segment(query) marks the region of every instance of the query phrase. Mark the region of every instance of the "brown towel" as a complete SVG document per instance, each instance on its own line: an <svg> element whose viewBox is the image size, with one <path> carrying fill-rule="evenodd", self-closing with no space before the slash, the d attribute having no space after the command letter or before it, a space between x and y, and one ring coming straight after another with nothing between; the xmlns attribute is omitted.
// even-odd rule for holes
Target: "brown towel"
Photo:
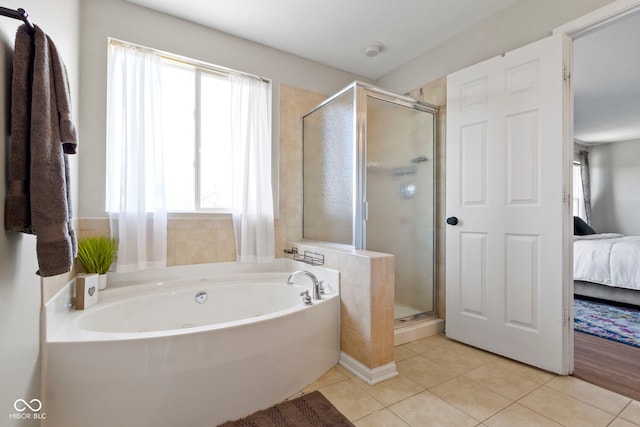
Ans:
<svg viewBox="0 0 640 427"><path fill-rule="evenodd" d="M14 72L19 71L18 77L14 77L12 92L12 137L9 170L10 181L9 186L10 192L7 199L5 227L10 230L32 233L37 235L37 253L40 275L47 277L70 271L77 253L76 237L72 225L69 174L67 155L76 153L77 139L75 128L71 120L68 81L65 67L52 40L36 25L33 40L25 27L21 25L16 36L16 52L14 56ZM26 61L32 62L33 74L31 85L21 76ZM27 37L33 54L27 56L22 52ZM30 131L26 137L20 132L24 127ZM28 104L30 98L30 109L20 104Z"/></svg>
<svg viewBox="0 0 640 427"><path fill-rule="evenodd" d="M8 165L8 190L5 208L5 230L10 231L15 231L34 234L31 225L30 201L29 196L30 151L29 146L30 128L31 86L32 64L32 37L24 24L17 29L13 59L11 106L11 138Z"/></svg>

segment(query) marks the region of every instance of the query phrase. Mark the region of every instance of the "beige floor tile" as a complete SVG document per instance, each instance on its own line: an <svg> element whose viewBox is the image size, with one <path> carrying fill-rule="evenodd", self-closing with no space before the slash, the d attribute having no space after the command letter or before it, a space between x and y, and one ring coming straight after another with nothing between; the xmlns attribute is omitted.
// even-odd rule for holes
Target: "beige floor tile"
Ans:
<svg viewBox="0 0 640 427"><path fill-rule="evenodd" d="M505 358L497 358L490 363L496 366L508 373L518 375L535 382L539 384L545 384L557 376L557 375L546 371Z"/></svg>
<svg viewBox="0 0 640 427"><path fill-rule="evenodd" d="M338 382L347 380L348 378L344 372L344 368L338 365L334 367L310 385L303 389L303 393L308 393L318 389Z"/></svg>
<svg viewBox="0 0 640 427"><path fill-rule="evenodd" d="M395 358L399 376L372 386L365 383L341 366L336 366L303 391L308 392L318 389L348 418L358 427L377 426L391 427L424 426L486 426L490 427L513 426L578 426L582 427L595 426L627 427L640 426L640 403L572 377L560 376L479 350L451 340L441 334L395 347Z"/></svg>
<svg viewBox="0 0 640 427"><path fill-rule="evenodd" d="M425 388L421 386L401 375L395 377L374 385L370 385L359 379L352 380L356 385L364 390L384 405L387 406L398 402L425 390Z"/></svg>
<svg viewBox="0 0 640 427"><path fill-rule="evenodd" d="M509 372L494 364L486 364L467 372L464 376L482 385L495 392L513 400L517 400L539 387L541 385L516 373Z"/></svg>
<svg viewBox="0 0 640 427"><path fill-rule="evenodd" d="M546 386L575 398L598 408L606 411L615 415L619 414L631 401L631 399L574 377L564 376L558 376L547 383Z"/></svg>
<svg viewBox="0 0 640 427"><path fill-rule="evenodd" d="M610 423L608 427L636 427L639 425L628 421L621 418L617 418L611 423Z"/></svg>
<svg viewBox="0 0 640 427"><path fill-rule="evenodd" d="M560 427L561 425L525 407L515 403L495 415L483 423L490 427Z"/></svg>
<svg viewBox="0 0 640 427"><path fill-rule="evenodd" d="M356 375L341 365L337 365L333 368L335 369L342 373L347 377L352 379L357 377Z"/></svg>
<svg viewBox="0 0 640 427"><path fill-rule="evenodd" d="M633 401L621 412L620 417L626 420L634 423L640 425L640 402L636 401Z"/></svg>
<svg viewBox="0 0 640 427"><path fill-rule="evenodd" d="M415 354L418 354L407 347L403 345L399 346L394 347L394 359L396 363L407 358L417 355Z"/></svg>
<svg viewBox="0 0 640 427"><path fill-rule="evenodd" d="M471 380L463 377L459 377L429 389L432 393L477 419L477 420L482 421L497 413L511 404L513 401L482 386Z"/></svg>
<svg viewBox="0 0 640 427"><path fill-rule="evenodd" d="M418 355L396 363L399 374L407 378L421 386L427 389L447 381L455 377L458 374L449 370L442 366L435 363L428 359L423 355Z"/></svg>
<svg viewBox="0 0 640 427"><path fill-rule="evenodd" d="M389 407L391 411L412 427L419 427L423 426L436 427L440 426L445 427L457 427L476 426L478 421L428 391L419 394L402 401Z"/></svg>
<svg viewBox="0 0 640 427"><path fill-rule="evenodd" d="M448 345L454 342L447 338L442 334L438 334L425 338L416 340L400 346L406 348L414 353L419 354L442 347L444 345Z"/></svg>
<svg viewBox="0 0 640 427"><path fill-rule="evenodd" d="M499 357L475 348L457 343L453 343L428 351L423 354L424 357L454 373L456 375L460 375L478 367L498 359Z"/></svg>
<svg viewBox="0 0 640 427"><path fill-rule="evenodd" d="M337 409L351 421L359 419L383 409L383 406L371 396L357 386L350 380L337 383L318 389Z"/></svg>
<svg viewBox="0 0 640 427"><path fill-rule="evenodd" d="M356 427L407 427L408 425L389 410L388 409L384 409L380 411L372 414L359 420L356 420L354 423Z"/></svg>
<svg viewBox="0 0 640 427"><path fill-rule="evenodd" d="M605 426L615 418L615 416L550 388L545 385L537 389L517 402L522 405L559 423L569 427Z"/></svg>

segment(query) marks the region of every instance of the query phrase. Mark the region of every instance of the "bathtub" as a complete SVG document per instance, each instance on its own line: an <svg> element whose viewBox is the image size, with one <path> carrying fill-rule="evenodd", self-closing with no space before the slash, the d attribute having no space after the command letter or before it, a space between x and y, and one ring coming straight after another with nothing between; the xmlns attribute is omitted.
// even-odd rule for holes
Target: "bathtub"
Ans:
<svg viewBox="0 0 640 427"><path fill-rule="evenodd" d="M46 412L45 426L214 426L228 420L242 417L292 396L337 364L339 357L339 278L337 272L288 260L280 261L256 271L231 272L233 265L210 265L205 267L166 269L166 280L142 275L117 276L108 289L99 293L99 304L84 311L69 309L69 289L65 289L46 306L46 343L43 356L43 407ZM294 287L286 284L289 274L296 270L309 270L324 281L326 293L321 301L305 307L298 293L311 289L311 280L297 276Z"/></svg>

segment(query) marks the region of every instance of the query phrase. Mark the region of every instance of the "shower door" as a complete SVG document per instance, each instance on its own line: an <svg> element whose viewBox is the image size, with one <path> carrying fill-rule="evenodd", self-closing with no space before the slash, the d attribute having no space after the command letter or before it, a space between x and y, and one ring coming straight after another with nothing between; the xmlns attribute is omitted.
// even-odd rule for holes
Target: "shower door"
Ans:
<svg viewBox="0 0 640 427"><path fill-rule="evenodd" d="M352 245L354 241L354 205L355 187L354 183L356 155L355 150L355 141L354 104L355 88L351 88L310 113L303 118L303 239Z"/></svg>
<svg viewBox="0 0 640 427"><path fill-rule="evenodd" d="M363 242L366 249L395 255L395 319L407 319L434 312L434 165L434 132L435 116L433 110L421 110L419 105L401 103L377 97L372 92L366 95L366 125L364 150L366 164L364 186L364 225Z"/></svg>

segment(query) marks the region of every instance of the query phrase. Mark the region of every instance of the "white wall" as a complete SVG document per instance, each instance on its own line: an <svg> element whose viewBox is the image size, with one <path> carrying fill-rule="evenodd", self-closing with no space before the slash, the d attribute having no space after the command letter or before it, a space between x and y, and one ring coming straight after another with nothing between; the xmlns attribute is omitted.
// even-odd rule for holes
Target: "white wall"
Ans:
<svg viewBox="0 0 640 427"><path fill-rule="evenodd" d="M17 398L28 400L40 397L40 370L39 355L41 290L39 277L35 274L37 267L34 237L15 233L6 233L3 226L0 235L0 426L35 426L39 424L33 420L22 420L10 419L9 415L16 412L13 406ZM74 97L73 104L77 108L78 76L78 32L79 0L38 0L24 1L4 0L2 6L14 9L21 7L26 9L32 21L52 37L67 65L72 93ZM6 154L8 150L10 74L15 32L21 22L0 16L0 96L1 100L0 131L3 135L0 156L0 198L3 202L0 211L0 222L4 225L4 203L6 192ZM77 160L72 164L73 182L77 181ZM74 190L74 202L78 198Z"/></svg>
<svg viewBox="0 0 640 427"><path fill-rule="evenodd" d="M272 79L274 86L273 106L279 106L279 84L283 84L330 95L341 89L354 80L367 80L361 77L332 68L274 49L248 41L120 0L82 0L81 43L81 120L83 124L82 159L80 166L80 217L105 217L104 207L105 191L105 166L107 42L108 37L120 39ZM274 107L274 135L277 139L279 118L278 109Z"/></svg>
<svg viewBox="0 0 640 427"><path fill-rule="evenodd" d="M381 77L376 83L380 86L397 93L405 93L420 86L450 73L551 35L553 29L611 2L612 0L521 0L495 15L490 17L464 32L439 45L431 50Z"/></svg>
<svg viewBox="0 0 640 427"><path fill-rule="evenodd" d="M592 147L589 158L592 193L592 221L594 229L599 233L614 232L629 235L640 235L640 192L638 188L640 181L640 139L631 141L619 142Z"/></svg>

